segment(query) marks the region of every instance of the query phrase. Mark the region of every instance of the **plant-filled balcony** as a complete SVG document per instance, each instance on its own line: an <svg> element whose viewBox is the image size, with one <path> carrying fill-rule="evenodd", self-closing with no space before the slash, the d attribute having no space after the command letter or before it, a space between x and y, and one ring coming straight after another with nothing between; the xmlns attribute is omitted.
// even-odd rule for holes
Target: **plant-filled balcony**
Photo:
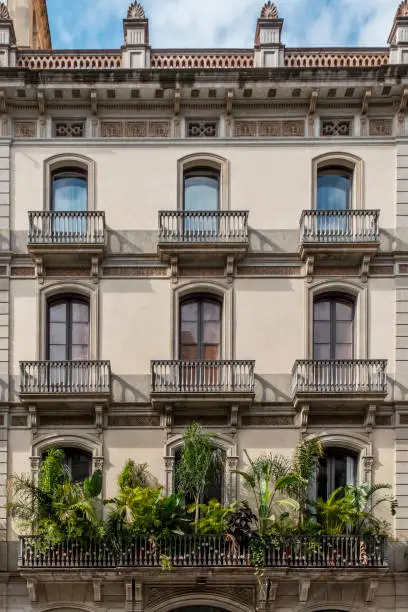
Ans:
<svg viewBox="0 0 408 612"><path fill-rule="evenodd" d="M241 501L225 506L213 499L203 503L207 486L213 483L226 458L214 446L214 436L205 432L196 423L185 431L183 445L175 476L178 492L166 496L145 465L138 465L129 459L118 479L118 492L115 498L101 501L102 474L98 471L81 483L72 481L64 464L64 453L58 449L51 449L41 464L38 485L33 484L29 477L14 475L9 479L10 515L22 535L20 539L19 568L135 567L140 568L156 567L164 569L183 567L245 567L260 571L267 567L308 568L322 567L339 568L373 568L387 566L387 534L390 528L374 516L372 509L381 504L389 504L391 512L395 514L396 504L389 492L381 497L381 489L390 490L390 485L361 485L338 488L327 500L308 498L308 482L316 473L323 450L319 439L302 441L291 459L276 455L264 455L253 460L247 455L248 469L240 473L251 503ZM102 503L107 509L102 517Z"/></svg>

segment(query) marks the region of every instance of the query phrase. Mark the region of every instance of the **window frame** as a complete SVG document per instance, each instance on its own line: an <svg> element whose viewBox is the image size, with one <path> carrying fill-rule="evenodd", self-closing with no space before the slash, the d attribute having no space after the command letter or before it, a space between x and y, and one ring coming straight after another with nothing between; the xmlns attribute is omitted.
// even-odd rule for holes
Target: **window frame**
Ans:
<svg viewBox="0 0 408 612"><path fill-rule="evenodd" d="M56 173L73 172L77 172L87 178L87 211L92 211L96 210L96 165L94 160L83 155L71 153L63 153L51 157L44 161L43 178L43 211L53 211L53 192L52 183L53 177Z"/></svg>
<svg viewBox="0 0 408 612"><path fill-rule="evenodd" d="M214 445L214 449L220 449L224 456L224 469L219 470L220 478L220 498L216 500L223 505L226 503L226 469L225 467L227 459L227 454L225 449L215 444ZM177 487L176 476L177 464L179 460L182 451L183 445L180 445L176 447L174 454L174 468L173 489L172 493L177 493ZM208 497L207 501L204 496L199 503L202 504L206 504L212 499L216 499L213 497Z"/></svg>
<svg viewBox="0 0 408 612"><path fill-rule="evenodd" d="M332 355L336 346L336 326L337 320L335 315L336 305L339 302L346 303L352 307L352 320L351 324L352 328L352 356L346 360L354 360L356 352L356 306L355 299L348 294L329 292L331 293L322 293L316 296L313 300L313 308L312 315L313 319L312 334L312 357L315 361L315 337L314 326L316 321L315 316L315 306L317 303L326 301L330 303L330 356L329 360L337 360Z"/></svg>
<svg viewBox="0 0 408 612"><path fill-rule="evenodd" d="M64 360L68 361L72 361L72 304L76 302L79 303L86 304L88 308L88 324L89 328L88 349L88 359L83 361L91 361L91 338L92 334L91 329L91 306L88 298L78 294L59 294L49 298L47 301L46 318L46 360L50 360L50 309L55 305L64 303L69 304L66 315L66 327L67 331L65 349L66 347L66 354L70 355Z"/></svg>
<svg viewBox="0 0 408 612"><path fill-rule="evenodd" d="M91 451L82 448L64 444L59 444L54 447L64 452L65 465L69 468L69 471L73 482L83 482L83 480L75 480L72 476L72 461L70 465L70 460L69 453L72 454L76 453L83 456L87 458L88 462L88 474L86 477L91 478L93 471L93 455ZM40 464L44 459L44 455L48 454L49 448L45 448L42 452L40 458ZM67 450L69 452L67 455Z"/></svg>
<svg viewBox="0 0 408 612"><path fill-rule="evenodd" d="M195 153L184 157L178 160L177 164L178 168L177 173L177 210L184 211L184 175L189 172L199 171L205 169L209 172L218 173L219 177L218 200L218 211L229 210L230 206L229 164L228 160L221 156L205 152L201 153Z"/></svg>
<svg viewBox="0 0 408 612"><path fill-rule="evenodd" d="M204 345L203 338L203 324L204 320L203 315L203 306L205 302L216 304L219 306L220 310L219 327L220 336L219 349L219 355L218 360L221 360L221 356L223 353L223 302L221 298L213 294L207 294L203 293L195 294L193 293L186 296L180 300L179 309L179 315L178 328L179 332L178 341L178 352L180 360L182 359L182 349L183 345L181 336L182 334L182 309L184 305L191 303L197 303L198 307L197 334L197 346L199 349L199 353L202 355ZM192 361L197 361L204 360L202 356Z"/></svg>
<svg viewBox="0 0 408 612"><path fill-rule="evenodd" d="M197 166L193 166L193 167L185 169L183 175L183 211L189 213L197 212L192 210L190 211L185 208L186 196L186 181L190 178L200 178L198 177L216 179L217 181L217 206L215 210L217 213L220 209L220 171L210 166L203 167ZM203 211L211 213L215 211L205 211L205 209L201 209L196 211L199 212Z"/></svg>
<svg viewBox="0 0 408 612"><path fill-rule="evenodd" d="M337 210L345 212L349 211L353 209L353 200L354 178L354 170L343 165L342 166L334 165L324 165L322 168L318 168L317 172L316 183L316 209L323 213L326 211L335 211ZM346 209L320 209L317 207L318 201L319 177L329 176L346 178L350 180L350 187L348 195L348 205Z"/></svg>
<svg viewBox="0 0 408 612"><path fill-rule="evenodd" d="M80 168L73 166L75 167L63 167L52 170L50 178L51 183L50 188L50 210L54 212L63 212L61 211L55 211L55 193L54 182L56 179L73 178L84 180L86 184L87 200L86 204L87 204L86 208L84 212L88 212L88 201L89 191L88 180L88 176L86 171Z"/></svg>
<svg viewBox="0 0 408 612"><path fill-rule="evenodd" d="M362 159L352 154L341 152L333 152L331 153L326 153L317 157L312 160L312 189L311 206L312 210L317 210L317 199L318 177L319 173L331 168L337 168L352 175L352 185L350 195L350 201L349 210L365 209L364 200L365 191L364 180L364 164Z"/></svg>
<svg viewBox="0 0 408 612"><path fill-rule="evenodd" d="M330 445L325 448L323 457L331 460L332 464L336 456L342 456L346 461L348 456L353 459L354 465L354 485L357 485L359 481L359 470L360 454L357 452L348 448L341 446ZM337 488L334 482L330 483L330 475L327 476L326 493L325 501ZM317 499L319 496L319 473L317 472L314 483ZM320 459L319 464L318 471L320 468ZM333 485L331 488L330 484Z"/></svg>

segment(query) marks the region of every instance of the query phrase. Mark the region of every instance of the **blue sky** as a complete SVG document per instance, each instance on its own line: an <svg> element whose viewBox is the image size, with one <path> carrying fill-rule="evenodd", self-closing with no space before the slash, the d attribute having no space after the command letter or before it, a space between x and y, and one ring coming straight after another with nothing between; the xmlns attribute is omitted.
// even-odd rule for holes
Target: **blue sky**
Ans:
<svg viewBox="0 0 408 612"><path fill-rule="evenodd" d="M256 21L265 0L142 0L150 25L150 41L153 48L180 47L252 47ZM285 19L283 41L287 46L327 46L346 45L385 46L395 12L400 0L276 0L280 16ZM130 0L47 0L53 43L53 48L119 48L123 43L122 20L126 13Z"/></svg>

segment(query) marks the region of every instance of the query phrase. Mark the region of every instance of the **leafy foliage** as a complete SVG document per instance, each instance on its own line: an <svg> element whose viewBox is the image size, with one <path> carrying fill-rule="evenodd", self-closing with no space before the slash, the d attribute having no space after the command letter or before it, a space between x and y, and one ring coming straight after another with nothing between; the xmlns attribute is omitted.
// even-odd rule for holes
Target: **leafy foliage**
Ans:
<svg viewBox="0 0 408 612"><path fill-rule="evenodd" d="M118 477L118 481L119 489L122 491L127 488L144 488L157 486L157 482L153 478L149 472L147 463L137 463L130 459L127 460L123 469Z"/></svg>
<svg viewBox="0 0 408 612"><path fill-rule="evenodd" d="M198 533L202 535L210 534L213 535L222 535L226 533L228 526L228 518L232 513L232 509L229 507L225 508L217 500L213 499L206 504L199 504L200 516L198 526ZM195 512L194 506L191 510Z"/></svg>

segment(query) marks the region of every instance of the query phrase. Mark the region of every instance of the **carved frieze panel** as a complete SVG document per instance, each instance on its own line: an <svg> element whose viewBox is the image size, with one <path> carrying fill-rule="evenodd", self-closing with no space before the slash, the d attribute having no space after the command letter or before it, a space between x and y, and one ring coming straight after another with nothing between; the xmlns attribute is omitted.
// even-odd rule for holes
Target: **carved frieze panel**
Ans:
<svg viewBox="0 0 408 612"><path fill-rule="evenodd" d="M175 415L174 418L174 427L186 427L190 425L194 422L199 422L201 425L211 427L224 427L228 426L228 419L227 415L219 415Z"/></svg>
<svg viewBox="0 0 408 612"><path fill-rule="evenodd" d="M170 121L165 120L153 121L139 120L141 121L101 121L101 137L108 138L120 138L124 137L131 138L145 138L149 137L154 138L166 138L170 137Z"/></svg>
<svg viewBox="0 0 408 612"><path fill-rule="evenodd" d="M189 588L184 588L180 586L147 586L145 593L145 603L150 606L162 600L166 600L173 597L181 597L192 594L197 594L197 587ZM204 589L207 596L215 596L218 594L222 596L241 601L250 605L254 605L255 601L255 588L251 586L230 586L224 585L216 589L208 586Z"/></svg>
<svg viewBox="0 0 408 612"><path fill-rule="evenodd" d="M387 427L392 425L392 419L391 415L376 415L375 418L375 425L378 426L382 426Z"/></svg>
<svg viewBox="0 0 408 612"><path fill-rule="evenodd" d="M124 277L156 277L167 278L167 269L160 268L156 267L107 267L103 269L103 276Z"/></svg>
<svg viewBox="0 0 408 612"><path fill-rule="evenodd" d="M28 277L35 276L35 268L33 267L24 266L21 266L17 267L12 267L11 270L11 276L16 277Z"/></svg>
<svg viewBox="0 0 408 612"><path fill-rule="evenodd" d="M323 119L321 122L321 136L332 137L339 137L352 136L353 121L348 119Z"/></svg>
<svg viewBox="0 0 408 612"><path fill-rule="evenodd" d="M236 273L237 276L284 276L300 276L301 272L301 267L289 266L244 266L242 267L238 267Z"/></svg>
<svg viewBox="0 0 408 612"><path fill-rule="evenodd" d="M268 121L238 120L235 124L235 136L244 138L251 137L303 137L305 134L305 124L304 120L274 120Z"/></svg>
<svg viewBox="0 0 408 612"><path fill-rule="evenodd" d="M37 136L37 125L36 121L14 121L13 128L13 134L15 138L32 138Z"/></svg>
<svg viewBox="0 0 408 612"><path fill-rule="evenodd" d="M370 119L369 124L369 132L370 136L391 136L393 132L393 123L392 119Z"/></svg>
<svg viewBox="0 0 408 612"><path fill-rule="evenodd" d="M93 425L94 419L92 414L65 414L57 413L55 414L46 414L40 415L39 420L39 426L46 427L69 426L87 426L92 427Z"/></svg>
<svg viewBox="0 0 408 612"><path fill-rule="evenodd" d="M289 415L242 415L241 422L242 426L254 427L277 426L275 427L284 426L293 426L294 421L293 416Z"/></svg>
<svg viewBox="0 0 408 612"><path fill-rule="evenodd" d="M25 415L12 415L11 419L11 423L12 427L27 427L28 421L28 417Z"/></svg>

